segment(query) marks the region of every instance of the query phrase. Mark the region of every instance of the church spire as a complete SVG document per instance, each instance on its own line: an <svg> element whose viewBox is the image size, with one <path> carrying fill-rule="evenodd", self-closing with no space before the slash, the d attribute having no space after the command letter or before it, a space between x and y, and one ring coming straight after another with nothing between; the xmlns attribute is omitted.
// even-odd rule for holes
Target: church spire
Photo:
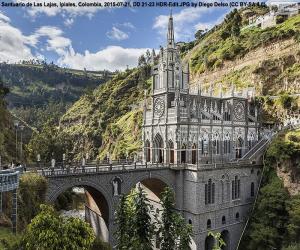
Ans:
<svg viewBox="0 0 300 250"><path fill-rule="evenodd" d="M172 47L173 48L175 47L174 40L174 31L173 22L172 11L171 11L169 19L168 28L168 32L167 37L168 47Z"/></svg>

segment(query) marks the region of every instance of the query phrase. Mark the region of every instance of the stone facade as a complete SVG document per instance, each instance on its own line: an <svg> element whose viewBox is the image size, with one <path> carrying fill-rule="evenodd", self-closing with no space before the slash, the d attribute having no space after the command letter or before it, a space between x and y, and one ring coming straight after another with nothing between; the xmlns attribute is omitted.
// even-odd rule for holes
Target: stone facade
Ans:
<svg viewBox="0 0 300 250"><path fill-rule="evenodd" d="M153 67L153 81L152 96L150 104L145 101L144 108L144 124L143 128L144 154L145 161L154 163L181 164L191 164L212 163L232 161L243 156L259 139L259 130L258 107L253 104L250 100L247 92L243 94L237 93L232 89L229 94L223 95L221 90L220 96L214 96L211 89L209 93L202 93L201 86L199 86L196 92L189 88L189 74L188 67L183 67L179 54L174 42L173 20L170 16L167 47L160 49L159 64Z"/></svg>
<svg viewBox="0 0 300 250"><path fill-rule="evenodd" d="M259 108L250 100L247 91L240 93L235 92L233 87L228 93L223 94L221 89L216 97L211 89L207 92L202 91L200 83L196 89L191 89L189 83L189 66L183 66L174 41L173 20L171 15L169 22L166 48L160 48L158 65L153 66L153 80L151 101L145 99L144 108L143 141L144 145L144 162L151 164L166 164L172 166L173 172L178 168L184 168L182 175L182 204L177 204L178 210L182 211L188 223L193 224L194 236L193 248L201 250L211 249L213 240L207 236L208 231L220 231L227 245L224 249L235 249L242 231L257 190L260 177L260 170L250 165L242 166L230 166L230 162L236 162L255 146L260 138Z"/></svg>

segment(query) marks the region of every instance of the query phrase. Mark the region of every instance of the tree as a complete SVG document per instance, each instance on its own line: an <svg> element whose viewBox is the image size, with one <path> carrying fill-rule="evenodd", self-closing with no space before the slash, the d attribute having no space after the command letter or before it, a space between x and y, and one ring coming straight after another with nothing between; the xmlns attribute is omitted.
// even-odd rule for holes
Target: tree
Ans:
<svg viewBox="0 0 300 250"><path fill-rule="evenodd" d="M95 238L92 229L88 224L77 218L69 218L67 219L59 216L52 206L41 205L41 211L32 221L28 226L23 237L21 244L25 250L37 250L35 249L44 250L89 250Z"/></svg>
<svg viewBox="0 0 300 250"><path fill-rule="evenodd" d="M202 38L206 31L207 30L203 30L202 29L198 30L195 34L195 38L198 40Z"/></svg>
<svg viewBox="0 0 300 250"><path fill-rule="evenodd" d="M136 190L132 190L128 196L122 196L116 214L116 220L118 227L116 232L117 244L117 249L130 249L139 250L146 249L152 250L152 243L151 241L154 235L154 229L152 224L151 226L151 219L150 215L153 211L152 207L149 203L149 199L147 198L145 193L141 187Z"/></svg>
<svg viewBox="0 0 300 250"><path fill-rule="evenodd" d="M128 215L128 208L127 197L123 195L120 200L120 202L117 208L116 213L116 218L115 220L117 225L117 229L115 234L116 236L117 244L116 248L120 250L125 249L123 250L128 249L130 242L132 232L130 229L130 223L131 219Z"/></svg>
<svg viewBox="0 0 300 250"><path fill-rule="evenodd" d="M212 236L215 240L215 243L213 247L213 250L221 250L223 246L227 246L226 245L224 241L221 236L221 233L218 232L214 233L210 231L209 233L208 231L208 236Z"/></svg>
<svg viewBox="0 0 300 250"><path fill-rule="evenodd" d="M189 244L190 246L192 231L191 225L187 225L181 215L176 212L175 207L175 200L173 191L168 187L163 191L161 200L162 202L162 207L161 220L162 221L158 222L159 226L158 234L160 235L159 239L161 243L161 250L178 249L182 250L186 250L190 249Z"/></svg>
<svg viewBox="0 0 300 250"><path fill-rule="evenodd" d="M146 64L150 64L151 62L151 54L149 50L147 49L145 56L145 58Z"/></svg>
<svg viewBox="0 0 300 250"><path fill-rule="evenodd" d="M154 235L154 227L151 223L151 219L150 215L153 211L153 206L151 206L145 192L141 187L139 184L138 190L134 198L135 199L134 204L135 202L135 218L134 222L135 232L135 241L136 245L135 249L138 250L151 250L152 248L152 243L151 241Z"/></svg>
<svg viewBox="0 0 300 250"><path fill-rule="evenodd" d="M146 65L147 64L146 59L144 55L141 55L138 59L138 66L141 67Z"/></svg>

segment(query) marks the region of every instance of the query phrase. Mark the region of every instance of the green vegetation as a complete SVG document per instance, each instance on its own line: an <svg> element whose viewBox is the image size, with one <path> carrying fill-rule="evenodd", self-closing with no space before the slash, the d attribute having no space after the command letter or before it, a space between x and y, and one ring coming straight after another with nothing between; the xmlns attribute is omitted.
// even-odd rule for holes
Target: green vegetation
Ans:
<svg viewBox="0 0 300 250"><path fill-rule="evenodd" d="M108 80L111 75L111 73L103 71L101 72L77 71L61 68L53 64L48 64L44 63L38 64L12 64L0 63L0 72L5 84L11 91L8 101L16 107L20 106L31 107L36 105L41 106L47 104L51 100L62 100L66 103L74 102L76 100L84 93L93 89L100 84Z"/></svg>
<svg viewBox="0 0 300 250"><path fill-rule="evenodd" d="M0 249L5 250L15 250L17 249L17 245L21 238L21 237L18 233L17 235L13 233L12 232L10 228L0 228Z"/></svg>
<svg viewBox="0 0 300 250"><path fill-rule="evenodd" d="M226 245L226 244L222 238L222 236L220 232L212 233L214 232L209 231L208 234L208 236L212 236L214 239L215 240L214 245L212 250L222 250Z"/></svg>
<svg viewBox="0 0 300 250"><path fill-rule="evenodd" d="M34 218L28 226L22 238L21 243L25 250L34 250L38 249L45 250L89 250L91 247L95 238L92 228L88 224L77 218L64 218L58 215L52 206L41 205L41 210L39 214Z"/></svg>
<svg viewBox="0 0 300 250"><path fill-rule="evenodd" d="M3 85L1 78L0 79L0 154L2 163L4 162L8 162L12 160L15 154L15 145L13 125L11 119L11 118L7 110L7 107L5 99L4 99L9 92L9 89Z"/></svg>
<svg viewBox="0 0 300 250"><path fill-rule="evenodd" d="M50 123L45 125L41 133L34 135L28 146L28 153L33 161L36 157L33 152L39 152L43 160L49 160L53 152L56 159L62 159L62 153L66 153L68 159L79 159L88 153L92 159L97 157L103 159L109 150L114 158L124 157L128 152L129 156L139 149L141 145L140 139L141 131L142 112L139 107L132 107L143 101L144 95L144 89L149 89L151 82L148 80L150 76L150 66L147 65L142 67L124 72L117 75L110 81L100 86L91 93L83 96L72 106L60 120L60 126L58 127Z"/></svg>
<svg viewBox="0 0 300 250"><path fill-rule="evenodd" d="M43 124L50 121L57 124L60 118L67 110L82 94L92 92L96 87L112 78L113 74L107 71L84 71L61 68L53 64L47 64L46 62L37 60L33 60L17 64L12 64L0 63L0 72L3 83L10 92L6 96L6 100L9 106L10 112L30 126L38 130L42 129ZM25 127L23 134L23 142L28 143L32 135L32 130ZM0 142L3 140L0 134ZM1 91L1 100L3 96Z"/></svg>
<svg viewBox="0 0 300 250"><path fill-rule="evenodd" d="M300 130L281 134L275 140L267 151L265 165L262 187L260 190L255 209L243 239L240 249L250 250L254 249L261 250L268 248L277 248L289 247L286 249L293 249L293 246L287 247L295 243L299 243L300 235L300 196L291 196L288 191L284 186L282 180L277 176L276 171L280 168L286 168L286 171L297 171L295 179L299 179L299 165L300 147L299 143L300 137Z"/></svg>
<svg viewBox="0 0 300 250"><path fill-rule="evenodd" d="M20 179L20 182L18 192L18 230L21 231L29 224L32 218L37 215L39 211L40 205L45 202L45 198L47 187L47 182L45 178L37 174L23 174Z"/></svg>
<svg viewBox="0 0 300 250"><path fill-rule="evenodd" d="M133 190L128 196L123 196L117 209L116 215L117 229L116 233L117 243L117 249L137 249L135 250L149 249L153 249L153 241L155 238L156 245L159 249L166 250L174 249L187 250L189 249L190 239L192 232L191 226L186 224L182 216L175 211L175 203L173 191L167 187L162 193L162 211L152 211L154 210L149 201L144 190L139 186L137 190ZM152 224L151 217L155 218L155 224Z"/></svg>
<svg viewBox="0 0 300 250"><path fill-rule="evenodd" d="M54 206L57 211L64 210L70 210L77 209L75 210L84 209L85 199L85 194L83 193L77 193L75 192L71 189L68 190L60 194L57 198L55 202L55 206Z"/></svg>
<svg viewBox="0 0 300 250"><path fill-rule="evenodd" d="M265 29L256 28L246 29L241 31L239 30L240 24L243 21L239 11L235 10L226 16L225 21L220 25L215 28L213 32L208 32L202 39L196 49L192 51L191 62L191 69L193 74L202 73L207 70L213 70L222 67L224 62L229 60L233 60L237 58L242 58L247 53L261 46L265 46L271 43L294 37L295 39L299 39L300 30L299 25L300 19L300 15L293 17L274 27Z"/></svg>

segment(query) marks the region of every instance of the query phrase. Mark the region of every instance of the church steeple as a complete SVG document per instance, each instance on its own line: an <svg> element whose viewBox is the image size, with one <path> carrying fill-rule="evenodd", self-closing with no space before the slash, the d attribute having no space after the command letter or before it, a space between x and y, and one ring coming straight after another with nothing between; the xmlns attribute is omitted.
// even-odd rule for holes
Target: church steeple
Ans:
<svg viewBox="0 0 300 250"><path fill-rule="evenodd" d="M172 11L171 11L168 24L168 28L167 41L167 47L170 47L175 48L174 37L174 31L173 22Z"/></svg>

